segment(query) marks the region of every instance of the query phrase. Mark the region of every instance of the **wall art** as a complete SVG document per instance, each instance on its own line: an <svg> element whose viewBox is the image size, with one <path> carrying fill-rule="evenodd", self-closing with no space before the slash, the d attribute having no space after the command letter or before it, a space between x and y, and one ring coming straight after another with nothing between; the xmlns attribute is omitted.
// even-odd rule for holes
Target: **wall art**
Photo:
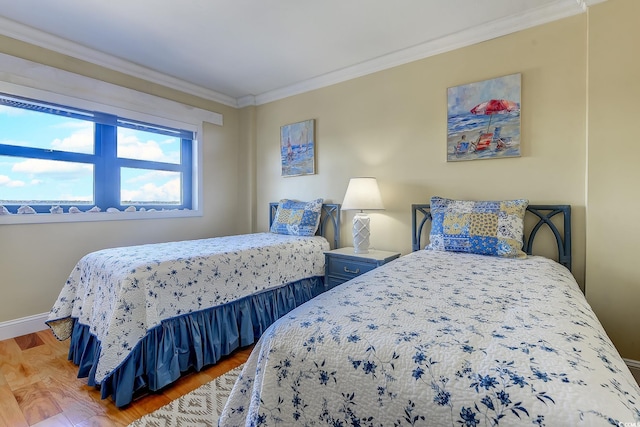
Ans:
<svg viewBox="0 0 640 427"><path fill-rule="evenodd" d="M315 174L315 120L311 119L304 121L282 126L281 129L280 146L282 170L282 177Z"/></svg>
<svg viewBox="0 0 640 427"><path fill-rule="evenodd" d="M447 161L458 161L515 157L520 157L520 110L521 88L521 74L517 73L493 79L447 88L448 105L447 130Z"/></svg>

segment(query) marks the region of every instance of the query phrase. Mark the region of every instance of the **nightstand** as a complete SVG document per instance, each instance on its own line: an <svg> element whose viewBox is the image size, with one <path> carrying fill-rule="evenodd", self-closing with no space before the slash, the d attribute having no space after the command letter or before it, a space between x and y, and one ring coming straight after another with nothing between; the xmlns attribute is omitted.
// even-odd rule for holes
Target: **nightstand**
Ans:
<svg viewBox="0 0 640 427"><path fill-rule="evenodd" d="M370 250L365 254L356 254L353 247L347 247L325 252L325 288L330 289L364 273L374 269L399 257L400 252L393 252L377 250Z"/></svg>

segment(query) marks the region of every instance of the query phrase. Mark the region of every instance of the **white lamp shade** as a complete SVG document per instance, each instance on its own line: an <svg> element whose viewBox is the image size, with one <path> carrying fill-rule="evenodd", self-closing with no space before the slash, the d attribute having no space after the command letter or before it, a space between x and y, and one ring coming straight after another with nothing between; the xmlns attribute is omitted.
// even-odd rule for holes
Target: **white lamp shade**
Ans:
<svg viewBox="0 0 640 427"><path fill-rule="evenodd" d="M353 218L353 240L355 253L368 253L369 246L370 226L370 220L368 215L362 211L367 210L380 210L384 209L378 185L376 179L371 177L360 177L356 178L351 178L345 195L341 209L344 210L360 210Z"/></svg>
<svg viewBox="0 0 640 427"><path fill-rule="evenodd" d="M383 210L384 208L376 178L370 177L360 177L356 178L351 178L341 207L342 210Z"/></svg>

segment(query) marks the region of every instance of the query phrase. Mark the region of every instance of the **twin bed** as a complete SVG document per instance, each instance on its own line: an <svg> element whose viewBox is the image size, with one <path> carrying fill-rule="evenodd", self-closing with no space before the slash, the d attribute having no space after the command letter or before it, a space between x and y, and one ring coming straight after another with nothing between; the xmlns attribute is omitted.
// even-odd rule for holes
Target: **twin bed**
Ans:
<svg viewBox="0 0 640 427"><path fill-rule="evenodd" d="M321 198L310 202L283 201L269 204L271 232L108 249L90 253L79 261L70 275L52 309L47 322L59 340L70 338L69 358L79 366L78 377L88 377L89 385L100 387L102 398L111 396L118 407L129 404L137 392L158 390L176 380L183 372L213 364L234 350L254 343L268 326L281 316L324 291L324 252L339 245L340 205L323 204Z"/></svg>
<svg viewBox="0 0 640 427"><path fill-rule="evenodd" d="M331 289L284 316L267 329L254 348L235 385L219 421L220 426L304 425L365 426L450 426L539 425L557 426L636 425L640 422L640 388L603 329L570 272L570 208L566 206L528 206L525 200L494 202L472 202L433 198L430 205L413 205L414 252ZM541 229L549 229L557 243L558 262L531 254L533 238ZM537 219L527 239L522 240L525 211ZM420 242L423 226L431 221L430 242L426 249Z"/></svg>
<svg viewBox="0 0 640 427"><path fill-rule="evenodd" d="M459 201L434 197L429 205L412 205L413 252L327 291L323 284L324 258L321 254L330 247L323 237L315 250L303 253L294 236L248 235L240 240L263 239L270 244L245 258L240 255L240 242L217 238L214 244L226 246L223 265L214 267L201 259L204 241L198 241L199 255L188 253L165 262L146 262L131 269L122 256L131 257L131 249L106 250L107 255L78 263L52 312L50 326L73 323L70 356L92 383L101 386L103 397L111 395L118 406L129 403L133 392L141 388L156 389L173 381L183 370L216 362L221 356L259 339L232 391L219 422L221 426L270 425L351 425L374 426L415 425L621 425L640 422L640 389L602 327L571 274L571 227L569 206L529 206L526 200L491 202ZM533 240L540 230L557 244L557 262L533 254ZM257 279L242 285L238 275L225 278L222 289L213 290L210 283L224 269ZM333 225L336 248L339 242L339 205L330 205L323 218ZM111 282L115 267L123 267L128 283ZM279 257L286 263L263 275L259 270ZM179 275L201 270L198 278L176 285ZM161 246L135 248L138 257ZM284 237L284 248L274 249L274 238ZM282 283L273 288L263 285L277 276ZM99 279L95 288L87 283L91 275ZM296 270L304 271L303 278L288 276ZM85 264L100 270L91 274ZM428 233L429 245L421 243Z"/></svg>

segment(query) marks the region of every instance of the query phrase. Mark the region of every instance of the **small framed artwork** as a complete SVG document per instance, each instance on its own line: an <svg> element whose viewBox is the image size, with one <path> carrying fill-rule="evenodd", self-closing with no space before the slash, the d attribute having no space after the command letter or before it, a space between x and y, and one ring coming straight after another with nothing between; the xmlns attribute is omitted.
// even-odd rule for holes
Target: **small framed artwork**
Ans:
<svg viewBox="0 0 640 427"><path fill-rule="evenodd" d="M280 147L282 170L283 177L315 174L315 120L311 119L304 121L281 126Z"/></svg>
<svg viewBox="0 0 640 427"><path fill-rule="evenodd" d="M447 111L447 161L459 161L515 157L520 157L520 119L521 73L454 87L447 89L448 106Z"/></svg>

